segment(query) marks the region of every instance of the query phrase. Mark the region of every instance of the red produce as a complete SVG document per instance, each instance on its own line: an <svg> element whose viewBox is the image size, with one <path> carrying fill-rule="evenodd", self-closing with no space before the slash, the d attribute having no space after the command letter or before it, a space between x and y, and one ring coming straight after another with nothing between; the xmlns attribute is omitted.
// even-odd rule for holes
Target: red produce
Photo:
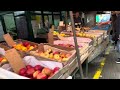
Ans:
<svg viewBox="0 0 120 90"><path fill-rule="evenodd" d="M23 45L26 47L30 45L30 43L28 42L23 42Z"/></svg>
<svg viewBox="0 0 120 90"><path fill-rule="evenodd" d="M50 75L52 72L52 70L48 68L44 68L42 71L42 73L48 76L50 76Z"/></svg>
<svg viewBox="0 0 120 90"><path fill-rule="evenodd" d="M38 73L39 75L40 71L35 71L33 74L33 78L35 78L36 80Z"/></svg>
<svg viewBox="0 0 120 90"><path fill-rule="evenodd" d="M19 70L19 75L25 76L26 74L27 69L25 68L23 68Z"/></svg>
<svg viewBox="0 0 120 90"><path fill-rule="evenodd" d="M36 70L38 70L42 71L43 67L39 65L37 65L33 68Z"/></svg>
<svg viewBox="0 0 120 90"><path fill-rule="evenodd" d="M47 75L44 74L44 73L40 73L37 75L37 79L47 79Z"/></svg>
<svg viewBox="0 0 120 90"><path fill-rule="evenodd" d="M54 73L58 71L59 71L60 68L59 67L55 67L53 71Z"/></svg>
<svg viewBox="0 0 120 90"><path fill-rule="evenodd" d="M34 68L30 65L27 65L26 67L27 69L32 68Z"/></svg>
<svg viewBox="0 0 120 90"><path fill-rule="evenodd" d="M34 71L35 72L34 68L29 68L26 72L28 76L33 76Z"/></svg>

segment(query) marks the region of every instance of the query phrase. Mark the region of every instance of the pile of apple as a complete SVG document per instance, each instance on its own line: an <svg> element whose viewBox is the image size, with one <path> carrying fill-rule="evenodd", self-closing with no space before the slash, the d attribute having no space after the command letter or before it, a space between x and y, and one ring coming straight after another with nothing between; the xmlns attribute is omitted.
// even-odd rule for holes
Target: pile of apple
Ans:
<svg viewBox="0 0 120 90"><path fill-rule="evenodd" d="M73 48L75 47L71 44L57 44L60 46L72 48Z"/></svg>
<svg viewBox="0 0 120 90"><path fill-rule="evenodd" d="M71 48L75 48L75 46L71 44L56 44L63 47ZM79 49L80 48L84 47L82 45L78 45Z"/></svg>
<svg viewBox="0 0 120 90"><path fill-rule="evenodd" d="M32 65L28 65L24 68L20 69L19 74L19 75L27 77L33 79L48 79L54 75L60 68L58 67L56 67L52 70L48 68L42 67L41 65L37 65L34 67L30 66Z"/></svg>
<svg viewBox="0 0 120 90"><path fill-rule="evenodd" d="M7 63L8 63L7 59L5 57L1 57L0 55L0 65Z"/></svg>
<svg viewBox="0 0 120 90"><path fill-rule="evenodd" d="M26 41L24 42L22 42L13 46L14 48L21 51L26 51L24 52L29 51L35 48L36 46L37 45L32 46L34 45L30 45L30 43Z"/></svg>
<svg viewBox="0 0 120 90"><path fill-rule="evenodd" d="M69 60L69 58L72 54L61 51L53 51L53 50L49 48L50 49L45 50L47 51L41 52L43 51L38 52L38 50L29 52L34 55L39 56L46 58L47 58L54 61L54 60L60 62L65 62Z"/></svg>

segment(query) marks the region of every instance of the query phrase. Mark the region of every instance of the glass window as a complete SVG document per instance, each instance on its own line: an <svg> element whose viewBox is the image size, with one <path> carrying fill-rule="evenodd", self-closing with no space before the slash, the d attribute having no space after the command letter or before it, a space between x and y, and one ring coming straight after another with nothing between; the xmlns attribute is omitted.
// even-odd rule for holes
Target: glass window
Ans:
<svg viewBox="0 0 120 90"><path fill-rule="evenodd" d="M49 23L50 25L49 20L49 19L48 15L44 15L44 19L45 27L48 28L49 28Z"/></svg>
<svg viewBox="0 0 120 90"><path fill-rule="evenodd" d="M39 31L38 30L43 27L42 16L40 15L34 15L30 16L32 17L32 21L31 21L34 35L35 39L36 38Z"/></svg>
<svg viewBox="0 0 120 90"><path fill-rule="evenodd" d="M53 12L53 14L60 14L60 12Z"/></svg>
<svg viewBox="0 0 120 90"><path fill-rule="evenodd" d="M52 15L48 15L50 25L51 24L53 24L52 21Z"/></svg>
<svg viewBox="0 0 120 90"><path fill-rule="evenodd" d="M15 16L17 30L19 40L20 39L28 39L28 32L29 34L27 26L26 17L24 16L17 16L16 18Z"/></svg>
<svg viewBox="0 0 120 90"><path fill-rule="evenodd" d="M35 11L35 13L41 14L41 11Z"/></svg>
<svg viewBox="0 0 120 90"><path fill-rule="evenodd" d="M14 14L15 16L20 15L25 13L25 11L18 11L14 12Z"/></svg>
<svg viewBox="0 0 120 90"><path fill-rule="evenodd" d="M48 11L44 11L43 14L52 14L52 12Z"/></svg>
<svg viewBox="0 0 120 90"><path fill-rule="evenodd" d="M65 23L66 19L65 21L66 17L66 11L62 11L61 13L62 15L62 19Z"/></svg>
<svg viewBox="0 0 120 90"><path fill-rule="evenodd" d="M60 17L60 16L61 15L54 15L54 25L56 29L59 25Z"/></svg>
<svg viewBox="0 0 120 90"><path fill-rule="evenodd" d="M4 33L3 28L1 21L0 22L0 41L4 41L3 37Z"/></svg>
<svg viewBox="0 0 120 90"><path fill-rule="evenodd" d="M65 14L67 12L65 11L61 11L62 14Z"/></svg>
<svg viewBox="0 0 120 90"><path fill-rule="evenodd" d="M6 29L6 31L12 35L12 36L16 37L17 36L17 32L15 23L14 16L13 14L7 14L3 16L4 18Z"/></svg>

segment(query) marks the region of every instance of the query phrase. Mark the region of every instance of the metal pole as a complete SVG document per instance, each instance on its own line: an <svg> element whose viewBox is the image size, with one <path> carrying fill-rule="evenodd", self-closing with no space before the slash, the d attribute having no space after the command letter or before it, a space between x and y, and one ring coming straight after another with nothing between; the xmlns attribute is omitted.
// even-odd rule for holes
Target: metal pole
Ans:
<svg viewBox="0 0 120 90"><path fill-rule="evenodd" d="M88 59L87 57L86 64L86 79L88 76Z"/></svg>
<svg viewBox="0 0 120 90"><path fill-rule="evenodd" d="M73 12L71 11L69 11L70 15L71 22L72 24L72 28L74 39L75 46L77 58L78 62L78 66L80 74L81 79L85 78L84 77L81 63L80 59L80 55L77 42L76 34L74 22L73 16Z"/></svg>

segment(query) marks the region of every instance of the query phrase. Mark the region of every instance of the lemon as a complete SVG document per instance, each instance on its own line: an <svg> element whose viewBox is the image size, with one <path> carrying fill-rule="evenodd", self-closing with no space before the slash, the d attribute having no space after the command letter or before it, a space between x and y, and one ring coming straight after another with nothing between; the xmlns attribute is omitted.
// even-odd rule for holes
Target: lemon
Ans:
<svg viewBox="0 0 120 90"><path fill-rule="evenodd" d="M29 46L31 47L27 50L31 50L35 48L33 46Z"/></svg>
<svg viewBox="0 0 120 90"><path fill-rule="evenodd" d="M27 48L26 47L22 47L21 50L23 51L27 51Z"/></svg>
<svg viewBox="0 0 120 90"><path fill-rule="evenodd" d="M2 63L7 62L7 59L4 58L1 62Z"/></svg>

